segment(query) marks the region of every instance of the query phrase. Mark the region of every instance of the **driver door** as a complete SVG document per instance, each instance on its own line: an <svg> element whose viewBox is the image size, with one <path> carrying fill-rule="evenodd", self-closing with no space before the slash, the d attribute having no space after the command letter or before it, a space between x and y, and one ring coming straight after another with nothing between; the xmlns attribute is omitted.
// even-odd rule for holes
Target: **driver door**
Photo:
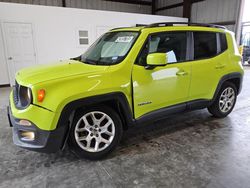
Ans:
<svg viewBox="0 0 250 188"><path fill-rule="evenodd" d="M187 32L167 32L163 33L157 33L149 36L148 41L144 46L139 55L135 64L133 68L132 76L133 84L133 93L135 119L143 115L147 113L177 104L186 102L188 95L190 83L191 71L191 64L187 62L188 58L187 47ZM164 66L158 66L152 69L146 69L146 63L147 55L150 53L157 53L166 53L168 63Z"/></svg>

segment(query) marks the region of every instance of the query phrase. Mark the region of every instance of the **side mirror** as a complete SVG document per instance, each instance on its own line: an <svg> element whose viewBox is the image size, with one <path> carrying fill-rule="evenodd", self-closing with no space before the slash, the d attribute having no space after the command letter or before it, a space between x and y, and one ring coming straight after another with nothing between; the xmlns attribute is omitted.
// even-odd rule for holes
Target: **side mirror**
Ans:
<svg viewBox="0 0 250 188"><path fill-rule="evenodd" d="M157 66L165 66L167 63L167 54L165 53L151 53L153 54L149 54L147 57L147 64L146 69L152 69L156 67Z"/></svg>

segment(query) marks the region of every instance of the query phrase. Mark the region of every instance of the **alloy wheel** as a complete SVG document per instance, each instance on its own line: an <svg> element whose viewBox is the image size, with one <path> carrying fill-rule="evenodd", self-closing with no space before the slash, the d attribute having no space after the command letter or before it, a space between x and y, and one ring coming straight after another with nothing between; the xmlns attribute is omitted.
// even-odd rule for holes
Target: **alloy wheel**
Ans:
<svg viewBox="0 0 250 188"><path fill-rule="evenodd" d="M235 102L236 97L235 96L235 92L233 88L229 87L225 88L221 94L219 101L219 107L221 111L221 112L226 113L231 110Z"/></svg>
<svg viewBox="0 0 250 188"><path fill-rule="evenodd" d="M84 150L88 152L99 152L107 148L112 142L114 138L115 134L115 126L113 121L110 116L102 112L98 111L93 111L88 113L87 113L80 118L77 123L74 131L75 139L78 145Z"/></svg>

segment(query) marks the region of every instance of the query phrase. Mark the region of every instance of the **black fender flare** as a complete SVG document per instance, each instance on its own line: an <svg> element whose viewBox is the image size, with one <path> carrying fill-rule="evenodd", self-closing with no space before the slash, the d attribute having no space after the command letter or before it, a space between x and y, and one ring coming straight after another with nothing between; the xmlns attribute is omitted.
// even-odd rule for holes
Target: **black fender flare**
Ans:
<svg viewBox="0 0 250 188"><path fill-rule="evenodd" d="M132 111L127 100L126 96L121 92L115 92L111 93L93 96L75 100L65 105L61 113L57 126L58 127L65 125L65 121L66 123L69 119L71 112L81 107L93 105L107 102L112 101L114 101L118 103L120 108L121 108L123 115L126 121L126 123L131 124L133 124L133 116Z"/></svg>
<svg viewBox="0 0 250 188"><path fill-rule="evenodd" d="M238 95L241 91L242 87L243 75L241 73L237 72L232 72L234 73L230 73L223 76L220 80L218 84L213 97L210 103L211 105L214 102L223 84L224 83L229 80L231 79L238 78L240 80L238 88L238 93L237 93Z"/></svg>
<svg viewBox="0 0 250 188"><path fill-rule="evenodd" d="M64 129L64 133L63 137L64 143L61 144L61 148L63 147L65 142L66 142L68 134L70 127L70 117L75 110L82 107L87 106L110 102L116 102L120 111L118 113L126 124L128 126L133 125L135 122L133 116L133 114L126 97L122 92L114 92L112 93L104 94L78 99L67 104L66 104L61 112L57 125L56 129Z"/></svg>

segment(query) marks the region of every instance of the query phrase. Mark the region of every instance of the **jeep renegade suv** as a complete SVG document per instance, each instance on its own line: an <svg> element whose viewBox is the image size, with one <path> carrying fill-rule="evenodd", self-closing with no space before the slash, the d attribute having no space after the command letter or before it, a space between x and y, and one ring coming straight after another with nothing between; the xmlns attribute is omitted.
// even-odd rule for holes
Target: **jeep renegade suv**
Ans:
<svg viewBox="0 0 250 188"><path fill-rule="evenodd" d="M205 108L214 116L220 118L227 116L233 109L238 95L241 90L243 71L240 57L233 33L220 26L203 24L163 23L158 23L143 27L114 29L105 34L100 38L82 55L76 58L51 65L45 65L38 67L23 69L16 74L16 84L10 95L10 106L8 111L10 124L13 128L13 140L16 145L32 150L44 152L55 152L63 148L67 142L71 150L79 156L90 159L98 159L102 158L112 151L118 144L124 131L130 126L145 123L149 123L157 119L166 117L170 114Z"/></svg>

